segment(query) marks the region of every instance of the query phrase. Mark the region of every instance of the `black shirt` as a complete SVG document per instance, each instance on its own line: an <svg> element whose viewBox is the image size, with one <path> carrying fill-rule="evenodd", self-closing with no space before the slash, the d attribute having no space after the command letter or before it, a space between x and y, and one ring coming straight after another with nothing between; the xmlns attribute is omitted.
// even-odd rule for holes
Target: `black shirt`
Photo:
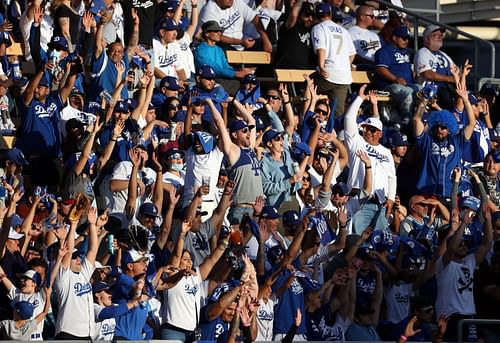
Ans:
<svg viewBox="0 0 500 343"><path fill-rule="evenodd" d="M140 21L139 38L139 44L152 48L152 42L154 30L155 11L157 8L156 0L124 0L122 4L124 15L124 32L125 46L129 46L129 40L133 32L133 22L131 14L132 7L136 9Z"/></svg>
<svg viewBox="0 0 500 343"><path fill-rule="evenodd" d="M78 38L80 30L80 17L78 13L76 13L71 9L62 3L56 10L54 14L54 31L53 36L63 36L61 27L59 23L59 18L69 18L69 31L71 39L71 43L74 45L78 44Z"/></svg>
<svg viewBox="0 0 500 343"><path fill-rule="evenodd" d="M278 37L279 37L277 47L275 58L275 63L277 67L288 67L301 68L313 67L318 63L316 63L311 40L311 27L307 28L303 25L299 17L295 25L287 30L285 23L281 26Z"/></svg>

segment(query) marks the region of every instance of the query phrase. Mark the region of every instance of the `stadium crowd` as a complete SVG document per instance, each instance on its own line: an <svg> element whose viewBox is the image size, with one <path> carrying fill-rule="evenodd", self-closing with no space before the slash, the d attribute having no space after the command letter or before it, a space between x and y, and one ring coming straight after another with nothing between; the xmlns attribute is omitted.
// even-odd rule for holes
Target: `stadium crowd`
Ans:
<svg viewBox="0 0 500 343"><path fill-rule="evenodd" d="M2 134L15 131L17 141L0 157L0 339L33 340L133 340L156 339L221 342L250 341L457 341L459 319L499 319L500 291L500 143L495 85L485 84L477 94L469 90L467 79L474 67L467 60L460 67L442 49L445 30L436 25L425 26L421 48L413 52L408 46L413 36L407 17L370 1L330 0L326 2L289 1L201 0L93 0L14 1L4 2L0 19L0 110ZM272 52L272 63L258 68L228 64L226 50L248 50ZM293 85L262 82L274 68L316 69L300 83ZM462 327L464 341L500 342L500 325L484 326L468 323ZM5 51L16 40L23 42L23 65L35 66L31 74ZM357 87L352 82L351 68L375 73L374 83ZM377 95L388 94L392 103L382 105Z"/></svg>

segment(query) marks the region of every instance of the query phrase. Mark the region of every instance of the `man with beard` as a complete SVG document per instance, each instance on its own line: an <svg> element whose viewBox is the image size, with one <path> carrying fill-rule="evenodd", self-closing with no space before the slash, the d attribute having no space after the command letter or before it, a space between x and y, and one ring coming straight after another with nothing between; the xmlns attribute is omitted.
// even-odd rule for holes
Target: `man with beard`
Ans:
<svg viewBox="0 0 500 343"><path fill-rule="evenodd" d="M415 67L418 77L418 82L421 84L426 81L435 82L438 86L438 101L442 108L451 109L453 106L453 94L449 87L453 85L455 81L450 69L454 64L453 60L445 53L440 50L443 43L445 29L435 25L430 25L425 28L423 35L424 47L418 50L414 59Z"/></svg>
<svg viewBox="0 0 500 343"><path fill-rule="evenodd" d="M461 165L462 153L466 144L470 144L470 140L476 123L476 119L465 86L459 83L457 86L457 93L463 100L468 120L468 123L461 132L458 131L458 125L453 114L447 110L435 111L431 112L428 121L428 130L426 130L422 119L422 115L425 109L425 100L420 103L413 118L414 133L417 139L417 146L420 152L422 160L422 167L419 179L417 183L417 187L422 193L446 197L450 196L452 185L452 181L450 176L454 167Z"/></svg>
<svg viewBox="0 0 500 343"><path fill-rule="evenodd" d="M311 39L311 28L314 22L314 5L303 0L298 0L292 8L285 24L281 26L279 33L276 53L275 58L275 63L277 67L309 67L315 65L314 52L313 54Z"/></svg>

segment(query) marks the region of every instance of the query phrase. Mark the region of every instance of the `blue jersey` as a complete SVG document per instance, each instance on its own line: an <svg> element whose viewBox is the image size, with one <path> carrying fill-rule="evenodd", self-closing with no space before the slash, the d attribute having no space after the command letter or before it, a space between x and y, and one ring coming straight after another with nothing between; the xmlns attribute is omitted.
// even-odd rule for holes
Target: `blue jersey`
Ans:
<svg viewBox="0 0 500 343"><path fill-rule="evenodd" d="M302 313L305 313L304 296L304 291L302 286L296 278L291 285L283 293L279 299L274 311L275 315L273 332L276 334L286 334L290 328L294 323L294 315L299 307ZM274 292L275 292L282 287L290 276L290 272L286 268L278 277L272 287ZM296 332L298 334L307 334L307 329L303 320ZM296 258L292 263L293 266L298 269L300 268L300 261ZM272 270L273 274L279 266L275 266Z"/></svg>
<svg viewBox="0 0 500 343"><path fill-rule="evenodd" d="M201 339L203 341L215 342L224 332L229 331L230 323L224 321L219 317L218 317L211 321L209 321L207 311L209 306L206 306L201 309L200 315L200 319Z"/></svg>
<svg viewBox="0 0 500 343"><path fill-rule="evenodd" d="M118 71L114 63L109 58L109 57L104 49L97 59L94 54L92 55L91 72L90 100L95 102L98 98L100 93L105 90L111 94L114 92L118 75ZM129 68L129 63L126 51L121 61L125 67L125 71L122 76L122 80L126 78L127 74L126 72ZM121 99L128 99L128 92L126 87L123 87L120 96Z"/></svg>
<svg viewBox="0 0 500 343"><path fill-rule="evenodd" d="M360 273L357 274L356 279L356 304L360 305L364 305L370 308L372 301L372 297L376 287L376 276L375 272L370 271L367 275L363 275Z"/></svg>
<svg viewBox="0 0 500 343"><path fill-rule="evenodd" d="M21 135L16 142L16 146L22 150L27 156L34 154L49 157L61 157L61 145L62 139L58 127L60 119L60 112L63 106L61 99L58 92L52 92L46 99L45 103L39 101L34 98L28 107L22 101L20 105L22 122Z"/></svg>
<svg viewBox="0 0 500 343"><path fill-rule="evenodd" d="M461 158L464 147L471 142L466 140L462 131L455 135L451 135L443 141L438 141L433 139L428 132L425 132L417 138L417 145L421 153L422 163L422 168L420 177L417 183L417 187L422 193L430 195L444 196L449 197L451 193L452 183L451 177L454 166L462 166Z"/></svg>
<svg viewBox="0 0 500 343"><path fill-rule="evenodd" d="M136 136L140 135L139 128L137 124L133 119L129 118L129 119L125 121L125 127L121 134L117 139L112 153L111 158L116 161L129 161L129 150L137 144L138 140ZM107 145L112 136L114 127L114 123L111 123L106 126L102 132L99 137L99 143L103 148Z"/></svg>
<svg viewBox="0 0 500 343"><path fill-rule="evenodd" d="M400 49L392 44L388 44L379 49L375 54L375 63L376 67L385 67L393 74L398 77L405 79L408 84L413 84L412 69L410 59L410 55L407 49ZM377 89L382 89L393 83L377 74L376 75L376 85Z"/></svg>
<svg viewBox="0 0 500 343"><path fill-rule="evenodd" d="M307 337L308 341L344 341L344 329L341 324L336 321L338 315L334 313L332 314L330 310L330 304L326 304L312 313L306 311L305 319L307 330Z"/></svg>
<svg viewBox="0 0 500 343"><path fill-rule="evenodd" d="M470 140L470 144L464 145L463 156L463 161L468 162L474 164L483 162L486 155L489 153L491 145L491 141L488 127L486 125L482 120L478 119L475 126ZM463 126L466 126L468 124L468 120L466 116L463 116Z"/></svg>
<svg viewBox="0 0 500 343"><path fill-rule="evenodd" d="M151 310L149 302L145 301L140 303L140 305L133 308L123 315L119 316L115 318L116 323L115 330L115 337L124 337L129 340L143 340L143 331L145 326L148 315Z"/></svg>
<svg viewBox="0 0 500 343"><path fill-rule="evenodd" d="M181 105L187 106L190 94L193 91L199 93L193 101L197 98L201 100L205 99L210 98L219 112L222 113L222 108L221 103L227 99L228 95L226 91L225 91L223 87L219 86L214 87L211 91L207 91L202 89L195 85L190 91L185 93L181 100ZM212 118L211 112L208 106L209 105L205 105L204 112L202 118L203 120L211 122Z"/></svg>

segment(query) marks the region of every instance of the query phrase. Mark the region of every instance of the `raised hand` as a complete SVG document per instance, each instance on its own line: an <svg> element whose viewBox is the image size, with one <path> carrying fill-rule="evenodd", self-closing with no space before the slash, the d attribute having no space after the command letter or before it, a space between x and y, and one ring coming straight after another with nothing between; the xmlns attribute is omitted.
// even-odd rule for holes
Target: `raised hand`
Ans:
<svg viewBox="0 0 500 343"><path fill-rule="evenodd" d="M262 196L257 196L256 200L255 198L255 202L253 205L254 212L260 214L262 210L262 209L265 205L265 198Z"/></svg>
<svg viewBox="0 0 500 343"><path fill-rule="evenodd" d="M96 224L97 220L97 209L95 207L91 207L88 211L87 217L89 222L93 224Z"/></svg>
<svg viewBox="0 0 500 343"><path fill-rule="evenodd" d="M141 163L141 153L138 151L134 149L130 149L129 152L129 156L131 161L134 166L139 166Z"/></svg>
<svg viewBox="0 0 500 343"><path fill-rule="evenodd" d="M192 226L192 221L190 217L183 221L181 228L181 233L183 233L185 235L191 230Z"/></svg>
<svg viewBox="0 0 500 343"><path fill-rule="evenodd" d="M371 104L374 106L376 106L378 103L377 92L374 90L370 90L368 94L369 99Z"/></svg>
<svg viewBox="0 0 500 343"><path fill-rule="evenodd" d="M456 85L456 91L457 95L461 97L464 102L467 101L468 101L468 94L467 89L464 83L460 82L457 84Z"/></svg>
<svg viewBox="0 0 500 343"><path fill-rule="evenodd" d="M137 10L133 8L131 11L131 15L133 24L135 25L139 25L140 23L139 17L137 13Z"/></svg>
<svg viewBox="0 0 500 343"><path fill-rule="evenodd" d="M33 21L34 19L34 24L37 26L41 24L43 18L44 12L44 8L43 10L42 6L40 6L34 9L34 16Z"/></svg>
<svg viewBox="0 0 500 343"><path fill-rule="evenodd" d="M422 329L415 330L414 328L414 324L415 324L417 320L417 316L414 316L407 324L407 325L404 332L404 336L408 338L413 336L420 332L421 330Z"/></svg>
<svg viewBox="0 0 500 343"><path fill-rule="evenodd" d="M356 154L360 159L366 166L367 167L371 166L371 161L369 157L369 156L366 151L362 150L358 150L358 151Z"/></svg>
<svg viewBox="0 0 500 343"><path fill-rule="evenodd" d="M90 11L86 11L83 16L82 19L82 24L86 32L90 32L93 25L94 19L93 15Z"/></svg>
<svg viewBox="0 0 500 343"><path fill-rule="evenodd" d="M98 217L96 222L96 226L101 227L103 227L108 221L108 213L109 209L107 209L99 216Z"/></svg>

